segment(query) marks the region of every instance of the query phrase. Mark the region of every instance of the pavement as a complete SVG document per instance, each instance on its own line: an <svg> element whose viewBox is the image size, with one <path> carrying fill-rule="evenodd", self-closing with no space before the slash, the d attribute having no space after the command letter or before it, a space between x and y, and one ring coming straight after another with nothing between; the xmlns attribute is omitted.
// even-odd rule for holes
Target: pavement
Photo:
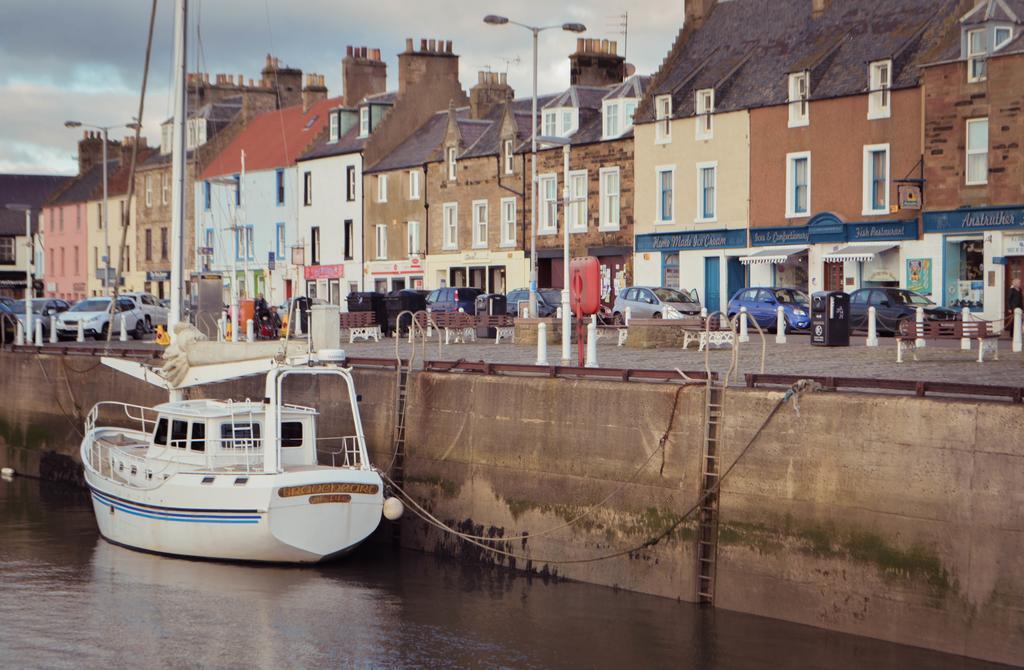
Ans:
<svg viewBox="0 0 1024 670"><path fill-rule="evenodd" d="M810 345L809 336L802 334L787 334L787 344L775 344L773 335L766 335L763 347L759 335L752 334L749 342L740 345L737 359L739 380L743 374L761 372L763 349L763 371L769 374L804 375L967 383L1024 387L1024 354L1012 353L1009 339L998 340L999 359L978 363L976 342L970 352L960 350L959 341L929 342L926 348L919 350L917 362L908 353L902 365L896 363L896 341L890 337L879 337L879 347L866 347L864 337L853 337L849 347L822 347ZM617 346L613 337L601 337L598 346L599 367L695 371L705 370L705 354L694 349L639 349ZM417 344L416 359L522 364L533 365L536 361L537 347L483 339L475 343L440 345L435 338L424 346ZM381 342L341 343L350 357L391 358L396 357L396 341L385 337ZM723 348L710 351L708 362L712 370L724 374L732 363L732 349ZM124 343L113 341L112 348L159 349L152 341L130 341ZM106 343L87 340L84 344L72 342L45 345L45 349L64 347L102 348ZM548 363L560 364L560 344L547 347ZM398 344L398 353L404 360L412 353L412 346L403 338ZM577 356L574 344L571 355Z"/></svg>

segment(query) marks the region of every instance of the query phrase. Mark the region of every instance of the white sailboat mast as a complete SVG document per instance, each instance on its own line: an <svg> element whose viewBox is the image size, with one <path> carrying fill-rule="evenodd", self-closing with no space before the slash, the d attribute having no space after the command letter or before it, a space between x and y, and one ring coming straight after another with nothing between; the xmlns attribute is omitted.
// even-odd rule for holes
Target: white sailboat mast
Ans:
<svg viewBox="0 0 1024 670"><path fill-rule="evenodd" d="M172 339L174 336L174 327L182 318L183 285L184 217L186 178L186 142L185 127L187 116L186 72L187 50L187 0L175 0L174 99L172 150L171 225L170 229L171 243L170 304L168 326Z"/></svg>

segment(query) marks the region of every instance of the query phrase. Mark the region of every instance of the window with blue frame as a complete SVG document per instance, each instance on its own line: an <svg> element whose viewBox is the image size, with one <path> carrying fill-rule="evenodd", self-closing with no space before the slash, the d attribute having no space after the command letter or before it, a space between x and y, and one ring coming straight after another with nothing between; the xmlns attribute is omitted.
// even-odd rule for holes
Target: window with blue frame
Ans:
<svg viewBox="0 0 1024 670"><path fill-rule="evenodd" d="M674 169L670 168L665 168L658 171L658 187L659 191L658 210L658 220L662 222L669 222L673 221L673 191Z"/></svg>
<svg viewBox="0 0 1024 670"><path fill-rule="evenodd" d="M278 169L276 172L276 204L280 206L285 204L285 189L284 170Z"/></svg>
<svg viewBox="0 0 1024 670"><path fill-rule="evenodd" d="M286 240L285 223L281 222L276 224L276 234L275 238L276 242L276 259L282 259L286 246Z"/></svg>
<svg viewBox="0 0 1024 670"><path fill-rule="evenodd" d="M235 182L235 205L239 206L241 202L240 183L240 176L236 174L233 178Z"/></svg>
<svg viewBox="0 0 1024 670"><path fill-rule="evenodd" d="M204 197L204 208L207 212L211 209L211 186L209 181L204 181L203 185Z"/></svg>
<svg viewBox="0 0 1024 670"><path fill-rule="evenodd" d="M235 234L236 260L254 260L253 226L249 225L247 226L240 226L236 229Z"/></svg>

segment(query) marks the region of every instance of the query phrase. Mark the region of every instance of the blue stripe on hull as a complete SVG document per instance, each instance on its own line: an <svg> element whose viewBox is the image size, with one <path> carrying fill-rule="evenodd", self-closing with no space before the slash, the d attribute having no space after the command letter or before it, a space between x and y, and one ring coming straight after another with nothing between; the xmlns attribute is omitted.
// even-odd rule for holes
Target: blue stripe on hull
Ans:
<svg viewBox="0 0 1024 670"><path fill-rule="evenodd" d="M260 522L260 515L235 515L185 514L178 512L161 512L151 507L144 509L123 501L112 498L95 489L90 489L95 500L100 503L129 514L145 518L167 521L205 523L255 524Z"/></svg>

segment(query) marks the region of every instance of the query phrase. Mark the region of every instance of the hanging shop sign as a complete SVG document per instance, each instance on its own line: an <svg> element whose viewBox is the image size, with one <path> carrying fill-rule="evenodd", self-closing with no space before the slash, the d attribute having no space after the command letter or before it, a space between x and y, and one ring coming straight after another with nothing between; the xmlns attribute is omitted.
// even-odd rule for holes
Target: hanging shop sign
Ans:
<svg viewBox="0 0 1024 670"><path fill-rule="evenodd" d="M899 183L897 186L899 209L904 210L921 210L922 193L920 184Z"/></svg>

